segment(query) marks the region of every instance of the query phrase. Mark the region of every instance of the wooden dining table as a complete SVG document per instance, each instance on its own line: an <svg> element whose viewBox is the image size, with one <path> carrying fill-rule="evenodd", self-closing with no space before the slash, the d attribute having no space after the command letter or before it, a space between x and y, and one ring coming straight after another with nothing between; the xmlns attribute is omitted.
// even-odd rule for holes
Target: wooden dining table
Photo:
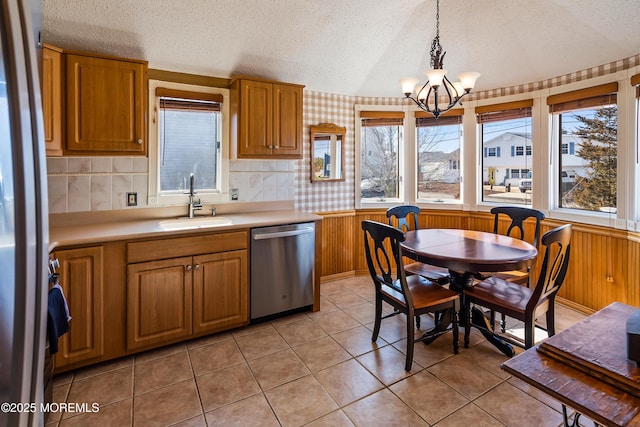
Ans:
<svg viewBox="0 0 640 427"><path fill-rule="evenodd" d="M606 426L640 426L640 369L635 361L628 359L626 320L640 309L621 303L615 302L577 323L502 364L502 369L557 400L561 403L565 426L587 425L579 422L580 413L586 415L599 425ZM567 412L567 405L578 411L570 424Z"/></svg>
<svg viewBox="0 0 640 427"><path fill-rule="evenodd" d="M406 232L405 239L401 244L403 255L417 261L449 269L451 277L450 289L461 293L462 299L464 287L473 286L474 280L479 273L527 269L534 263L538 253L537 249L526 241L499 234L471 230L457 229L420 229ZM488 325L484 316L476 310L473 316L473 322L477 325L481 316L482 326L481 331L486 338L506 355L513 356L513 349L509 344L483 329L493 330L492 325ZM447 316L443 316L443 320L436 322L436 327L427 333L435 336L448 326ZM467 313L461 313L462 319Z"/></svg>

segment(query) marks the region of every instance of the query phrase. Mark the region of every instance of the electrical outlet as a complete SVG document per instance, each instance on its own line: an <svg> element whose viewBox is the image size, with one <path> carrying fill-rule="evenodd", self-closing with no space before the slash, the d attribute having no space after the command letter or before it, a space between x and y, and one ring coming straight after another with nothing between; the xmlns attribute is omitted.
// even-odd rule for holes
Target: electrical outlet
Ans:
<svg viewBox="0 0 640 427"><path fill-rule="evenodd" d="M127 206L137 206L137 192L128 192L127 195Z"/></svg>
<svg viewBox="0 0 640 427"><path fill-rule="evenodd" d="M231 188L230 191L231 200L233 201L237 201L239 198L239 189L237 188Z"/></svg>

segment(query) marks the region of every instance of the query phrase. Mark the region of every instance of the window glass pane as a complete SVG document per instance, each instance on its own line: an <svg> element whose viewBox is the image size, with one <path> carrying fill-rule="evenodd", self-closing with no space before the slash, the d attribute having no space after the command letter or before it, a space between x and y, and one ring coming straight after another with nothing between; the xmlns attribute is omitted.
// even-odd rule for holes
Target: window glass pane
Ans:
<svg viewBox="0 0 640 427"><path fill-rule="evenodd" d="M460 161L460 152L462 133L461 124L449 124L447 125L432 125L424 127L417 127L417 183L418 199L436 202L453 201L459 201L461 196Z"/></svg>
<svg viewBox="0 0 640 427"><path fill-rule="evenodd" d="M560 196L559 204L561 207L593 211L615 213L617 208L616 194L617 166L617 107L613 105L599 107L559 113L559 143L560 157L558 174L559 178Z"/></svg>
<svg viewBox="0 0 640 427"><path fill-rule="evenodd" d="M399 150L402 138L402 125L373 125L369 123L361 128L361 196L362 200L369 200L373 201L382 199L399 198L400 193L399 186Z"/></svg>
<svg viewBox="0 0 640 427"><path fill-rule="evenodd" d="M481 124L482 132L482 201L509 204L531 205L532 194L531 175L530 171L532 162L531 117L522 117L514 119L492 121Z"/></svg>
<svg viewBox="0 0 640 427"><path fill-rule="evenodd" d="M218 190L217 175L219 156L218 141L220 141L219 128L220 113L216 111L175 109L163 108L159 117L160 148L159 152L160 174L160 192L167 192L188 191L190 174L194 173L194 188L199 190L208 191Z"/></svg>

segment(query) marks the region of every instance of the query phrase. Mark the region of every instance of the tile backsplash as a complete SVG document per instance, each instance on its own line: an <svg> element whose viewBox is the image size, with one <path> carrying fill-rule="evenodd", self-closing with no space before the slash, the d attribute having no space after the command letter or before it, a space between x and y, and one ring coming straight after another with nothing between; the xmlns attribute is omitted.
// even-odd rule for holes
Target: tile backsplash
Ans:
<svg viewBox="0 0 640 427"><path fill-rule="evenodd" d="M136 209L126 206L126 192L137 192L137 207L146 207L148 190L148 159L144 157L48 157L47 162L49 213L56 213L128 209ZM229 187L239 189L239 201L255 202L260 201L285 201L294 199L294 185L295 161L282 160L272 161L244 160L230 160L229 165Z"/></svg>

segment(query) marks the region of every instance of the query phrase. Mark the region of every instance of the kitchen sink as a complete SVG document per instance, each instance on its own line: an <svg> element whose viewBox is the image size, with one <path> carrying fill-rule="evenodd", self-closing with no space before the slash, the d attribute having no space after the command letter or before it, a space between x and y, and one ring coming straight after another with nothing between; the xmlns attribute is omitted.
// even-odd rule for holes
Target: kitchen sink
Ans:
<svg viewBox="0 0 640 427"><path fill-rule="evenodd" d="M178 230L193 229L214 227L233 224L228 218L215 216L217 217L201 217L191 218L185 217L163 220L158 223L163 230Z"/></svg>

